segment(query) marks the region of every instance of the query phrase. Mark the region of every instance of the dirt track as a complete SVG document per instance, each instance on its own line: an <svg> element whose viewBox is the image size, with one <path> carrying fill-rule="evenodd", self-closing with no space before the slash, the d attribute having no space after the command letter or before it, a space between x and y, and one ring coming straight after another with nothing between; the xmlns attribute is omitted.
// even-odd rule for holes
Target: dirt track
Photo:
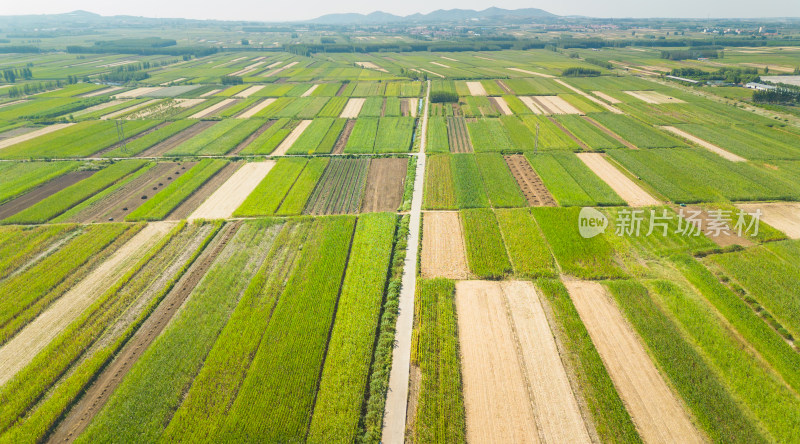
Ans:
<svg viewBox="0 0 800 444"><path fill-rule="evenodd" d="M623 91L623 92L647 103L654 104L682 103L686 103L684 101L655 91Z"/></svg>
<svg viewBox="0 0 800 444"><path fill-rule="evenodd" d="M241 167L204 202L189 216L188 220L201 219L223 219L230 218L233 213L266 176L275 164L275 161L268 160L261 162L254 162L248 163Z"/></svg>
<svg viewBox="0 0 800 444"><path fill-rule="evenodd" d="M167 152L190 139L205 130L219 122L213 121L201 121L153 146L138 155L137 157L157 157Z"/></svg>
<svg viewBox="0 0 800 444"><path fill-rule="evenodd" d="M777 202L775 203L767 203L737 204L736 206L748 212L754 212L760 209L762 213L760 219L771 226L785 233L791 239L800 239L800 203L783 203Z"/></svg>
<svg viewBox="0 0 800 444"><path fill-rule="evenodd" d="M202 186L198 189L187 199L168 215L167 220L178 220L185 219L190 215L212 194L236 172L241 165L241 162L231 162L220 170L213 176Z"/></svg>
<svg viewBox="0 0 800 444"><path fill-rule="evenodd" d="M207 272L216 258L233 237L240 226L238 221L225 226L187 272L177 283L114 359L98 376L75 406L69 412L47 441L51 443L73 442L103 407L127 373L152 342L156 339Z"/></svg>
<svg viewBox="0 0 800 444"><path fill-rule="evenodd" d="M467 263L461 223L458 212L425 212L423 218L423 229L421 271L422 276L426 278L443 277L451 279L465 279L469 277L469 270Z"/></svg>
<svg viewBox="0 0 800 444"><path fill-rule="evenodd" d="M611 96L600 91L592 91L592 93L604 100L612 104L617 104L622 103L621 101Z"/></svg>
<svg viewBox="0 0 800 444"><path fill-rule="evenodd" d="M712 152L732 162L746 162L746 159L711 143L699 138L673 126L662 126L661 128L681 137L707 149Z"/></svg>
<svg viewBox="0 0 800 444"><path fill-rule="evenodd" d="M605 182L625 201L632 207L653 206L662 204L661 202L650 195L606 160L601 153L577 153L577 157Z"/></svg>
<svg viewBox="0 0 800 444"><path fill-rule="evenodd" d="M356 122L355 120L348 120L345 125L331 153L338 155L343 154L345 148Z"/></svg>
<svg viewBox="0 0 800 444"><path fill-rule="evenodd" d="M512 328L508 320L505 298L499 284L495 282L475 281L458 281L456 285L456 303L462 371L463 389L466 414L466 442L485 443L540 443L536 421L525 375L517 360L517 346Z"/></svg>
<svg viewBox="0 0 800 444"><path fill-rule="evenodd" d="M621 398L625 404L644 442L649 443L699 443L704 442L700 433L693 425L688 415L678 399L671 391L646 352L637 335L627 322L603 286L595 282L565 280L565 284L576 308Z"/></svg>
<svg viewBox="0 0 800 444"><path fill-rule="evenodd" d="M591 150L585 143L578 138L570 131L566 128L554 117L550 116L549 120L555 125L563 132L575 142L584 150L589 151Z"/></svg>
<svg viewBox="0 0 800 444"><path fill-rule="evenodd" d="M507 69L514 71L523 73L535 76L546 78L554 78L556 77L548 74L547 74L536 72L531 71L523 69L512 67Z"/></svg>
<svg viewBox="0 0 800 444"><path fill-rule="evenodd" d="M520 96L518 97L534 114L539 115L547 113L536 101L534 101L533 97L525 96Z"/></svg>
<svg viewBox="0 0 800 444"><path fill-rule="evenodd" d="M0 220L7 218L19 212L32 206L53 194L58 192L67 187L77 183L93 175L96 171L77 171L65 174L54 179L0 206Z"/></svg>
<svg viewBox="0 0 800 444"><path fill-rule="evenodd" d="M108 288L112 285L150 248L175 225L170 222L157 222L149 224L93 270L81 281L57 300L45 311L24 328L0 349L0 387L23 368L48 344L85 310Z"/></svg>
<svg viewBox="0 0 800 444"><path fill-rule="evenodd" d="M528 161L523 155L515 154L517 155L508 155L504 156L506 162L514 177L530 206L557 206L556 202Z"/></svg>
<svg viewBox="0 0 800 444"><path fill-rule="evenodd" d="M363 203L360 212L396 212L402 203L408 160L404 158L378 158L372 160L370 164Z"/></svg>

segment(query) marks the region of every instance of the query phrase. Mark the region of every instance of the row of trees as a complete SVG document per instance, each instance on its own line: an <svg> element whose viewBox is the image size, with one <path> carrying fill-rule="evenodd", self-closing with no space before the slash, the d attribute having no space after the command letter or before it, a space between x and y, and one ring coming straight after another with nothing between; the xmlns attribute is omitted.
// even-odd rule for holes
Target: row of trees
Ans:
<svg viewBox="0 0 800 444"><path fill-rule="evenodd" d="M706 71L695 68L677 68L672 70L669 75L703 81L715 80L739 84L751 82L758 82L761 80L757 68L742 68L724 67L714 71Z"/></svg>
<svg viewBox="0 0 800 444"><path fill-rule="evenodd" d="M753 100L755 103L778 104L796 104L800 103L800 91L787 88L778 88L771 90L758 90L753 92Z"/></svg>
<svg viewBox="0 0 800 444"><path fill-rule="evenodd" d="M21 79L28 80L32 78L32 72L30 68L26 67L25 68L15 69L9 68L2 70L2 76L3 80L7 83L15 83L17 79Z"/></svg>

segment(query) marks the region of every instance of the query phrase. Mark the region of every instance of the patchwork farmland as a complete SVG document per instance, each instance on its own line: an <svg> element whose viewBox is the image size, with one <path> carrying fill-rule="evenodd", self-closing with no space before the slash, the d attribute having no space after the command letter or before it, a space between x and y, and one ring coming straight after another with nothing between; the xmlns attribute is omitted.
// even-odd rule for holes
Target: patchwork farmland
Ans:
<svg viewBox="0 0 800 444"><path fill-rule="evenodd" d="M669 21L635 35L576 16L558 33L538 22L481 22L481 35L468 34L452 22L397 27L162 21L82 29L27 25L29 17L0 28L0 443L67 442L558 443L800 442L800 128L794 72L800 26L788 19L761 39L704 34ZM742 85L778 78L787 83L753 92Z"/></svg>

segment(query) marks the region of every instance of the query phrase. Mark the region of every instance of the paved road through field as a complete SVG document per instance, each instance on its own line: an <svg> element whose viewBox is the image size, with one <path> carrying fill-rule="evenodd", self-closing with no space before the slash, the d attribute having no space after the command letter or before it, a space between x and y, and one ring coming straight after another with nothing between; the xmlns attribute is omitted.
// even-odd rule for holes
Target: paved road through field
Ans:
<svg viewBox="0 0 800 444"><path fill-rule="evenodd" d="M417 156L417 166L410 215L410 222L407 248L402 280L402 288L399 299L399 315L397 320L395 340L396 344L393 354L382 436L382 442L388 444L400 444L404 442L409 384L411 340L413 325L414 304L416 281L422 204L425 167L425 151L428 114L428 104L431 86L428 80L426 98L420 133L420 152Z"/></svg>

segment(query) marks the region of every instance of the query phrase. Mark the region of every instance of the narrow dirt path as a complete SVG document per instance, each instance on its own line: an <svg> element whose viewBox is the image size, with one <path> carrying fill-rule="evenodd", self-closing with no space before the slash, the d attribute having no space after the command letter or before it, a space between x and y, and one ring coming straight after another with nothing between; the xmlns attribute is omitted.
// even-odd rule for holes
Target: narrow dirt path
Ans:
<svg viewBox="0 0 800 444"><path fill-rule="evenodd" d="M399 313L396 326L395 340L396 345L393 351L392 362L382 435L382 442L388 444L403 444L405 439L410 367L411 341L416 288L418 253L419 248L422 208L423 190L426 160L425 153L431 83L427 80L427 90L421 126L420 152L415 154L418 158L410 216L410 221L406 255L403 271L402 284L399 300Z"/></svg>
<svg viewBox="0 0 800 444"><path fill-rule="evenodd" d="M159 305L110 364L100 373L81 399L70 411L48 439L49 443L73 442L85 429L94 417L104 406L130 369L149 346L160 334L212 265L215 259L223 250L235 234L241 223L235 222L224 227L217 235L213 243L202 254Z"/></svg>
<svg viewBox="0 0 800 444"><path fill-rule="evenodd" d="M668 131L682 138L700 146L732 162L746 162L746 159L722 148L707 141L686 132L673 126L661 126L661 129Z"/></svg>
<svg viewBox="0 0 800 444"><path fill-rule="evenodd" d="M701 433L694 427L689 416L676 396L672 392L651 360L634 330L628 324L620 311L603 286L597 282L565 280L565 284L576 309L605 365L643 440L647 443L703 443Z"/></svg>

